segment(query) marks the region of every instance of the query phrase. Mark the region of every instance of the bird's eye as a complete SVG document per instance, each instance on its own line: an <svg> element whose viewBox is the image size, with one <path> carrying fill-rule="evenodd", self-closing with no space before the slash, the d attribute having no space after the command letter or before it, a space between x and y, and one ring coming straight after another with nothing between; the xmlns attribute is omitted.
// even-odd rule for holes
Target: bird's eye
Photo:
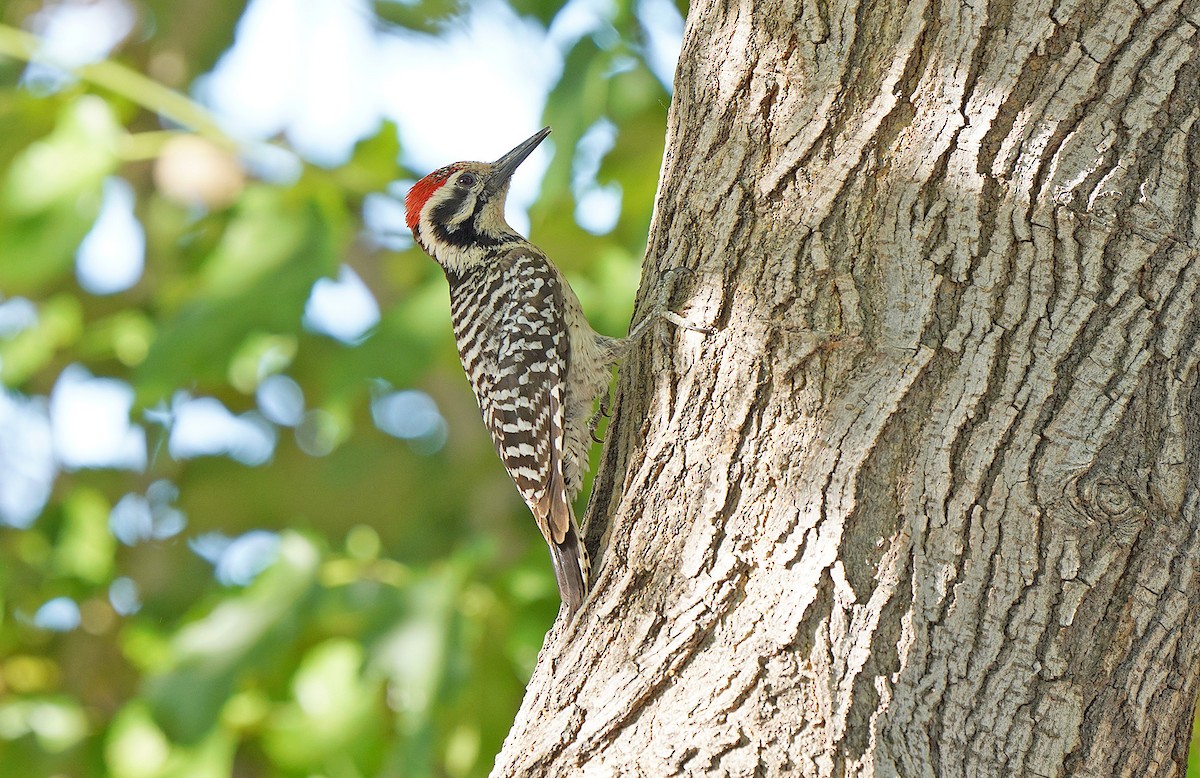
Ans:
<svg viewBox="0 0 1200 778"><path fill-rule="evenodd" d="M474 186L476 182L476 178L472 173L467 172L461 174L457 180L457 184L462 187L468 188Z"/></svg>

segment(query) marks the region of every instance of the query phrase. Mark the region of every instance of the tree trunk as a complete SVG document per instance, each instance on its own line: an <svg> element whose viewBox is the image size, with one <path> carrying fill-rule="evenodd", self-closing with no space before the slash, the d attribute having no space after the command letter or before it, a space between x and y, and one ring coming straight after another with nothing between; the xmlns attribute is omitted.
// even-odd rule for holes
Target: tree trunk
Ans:
<svg viewBox="0 0 1200 778"><path fill-rule="evenodd" d="M698 0L691 9L669 121L668 149L646 263L640 316L671 286L675 311L721 328L712 336L672 329L649 339L621 370L617 409L595 486L588 533L597 564L595 592L576 620L551 632L494 776L850 775L911 776L1182 776L1197 678L1200 532L1200 208L1200 1L1110 0L859 0Z"/></svg>

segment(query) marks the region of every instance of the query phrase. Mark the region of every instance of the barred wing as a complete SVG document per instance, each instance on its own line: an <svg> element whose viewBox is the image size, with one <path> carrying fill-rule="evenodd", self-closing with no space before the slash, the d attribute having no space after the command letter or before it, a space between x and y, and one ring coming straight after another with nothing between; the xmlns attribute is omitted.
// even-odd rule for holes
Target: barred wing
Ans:
<svg viewBox="0 0 1200 778"><path fill-rule="evenodd" d="M565 436L566 383L569 364L569 337L560 278L546 258L525 246L512 249L455 300L455 325L462 360L498 454L532 512L539 529L550 546L560 591L571 612L577 609L586 594L588 564L575 527L563 471Z"/></svg>
<svg viewBox="0 0 1200 778"><path fill-rule="evenodd" d="M501 285L503 300L495 306L499 314L499 345L495 359L495 373L489 377L489 391L479 398L484 418L500 456L549 542L562 543L569 528L570 515L557 507L567 505L562 466L566 380L569 356L569 342L560 281L546 259L524 248L513 249L496 267L504 279Z"/></svg>

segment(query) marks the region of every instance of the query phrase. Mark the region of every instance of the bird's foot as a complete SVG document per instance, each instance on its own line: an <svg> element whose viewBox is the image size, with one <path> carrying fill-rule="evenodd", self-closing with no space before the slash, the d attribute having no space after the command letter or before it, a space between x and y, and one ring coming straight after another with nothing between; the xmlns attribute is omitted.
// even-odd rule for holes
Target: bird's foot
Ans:
<svg viewBox="0 0 1200 778"><path fill-rule="evenodd" d="M717 330L715 327L697 324L690 322L670 309L661 311L658 315L662 318L680 328L708 335L716 334Z"/></svg>
<svg viewBox="0 0 1200 778"><path fill-rule="evenodd" d="M610 395L606 394L600 401L597 411L591 416L588 422L589 433L592 440L598 443L602 443L603 439L599 437L596 433L601 418L607 418L610 416L609 405Z"/></svg>
<svg viewBox="0 0 1200 778"><path fill-rule="evenodd" d="M628 343L632 344L650 331L650 327L655 321L664 320L680 328L707 335L711 335L718 331L715 327L698 324L689 321L679 314L669 309L663 309L646 317L631 330L624 340Z"/></svg>

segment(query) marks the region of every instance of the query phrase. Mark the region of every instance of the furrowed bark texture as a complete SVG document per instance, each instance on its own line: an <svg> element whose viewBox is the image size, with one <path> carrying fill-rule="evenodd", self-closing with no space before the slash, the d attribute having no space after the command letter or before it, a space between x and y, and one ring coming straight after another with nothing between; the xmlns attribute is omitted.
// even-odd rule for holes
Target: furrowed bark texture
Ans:
<svg viewBox="0 0 1200 778"><path fill-rule="evenodd" d="M597 563L596 591L575 622L552 631L494 776L641 775L1182 776L1200 658L1200 377L1200 97L1199 0L879 0L698 0L691 9L670 116L668 150L646 265L640 316L670 287L676 311L721 328L712 336L667 328L621 368L618 406L593 494L588 535Z"/></svg>

